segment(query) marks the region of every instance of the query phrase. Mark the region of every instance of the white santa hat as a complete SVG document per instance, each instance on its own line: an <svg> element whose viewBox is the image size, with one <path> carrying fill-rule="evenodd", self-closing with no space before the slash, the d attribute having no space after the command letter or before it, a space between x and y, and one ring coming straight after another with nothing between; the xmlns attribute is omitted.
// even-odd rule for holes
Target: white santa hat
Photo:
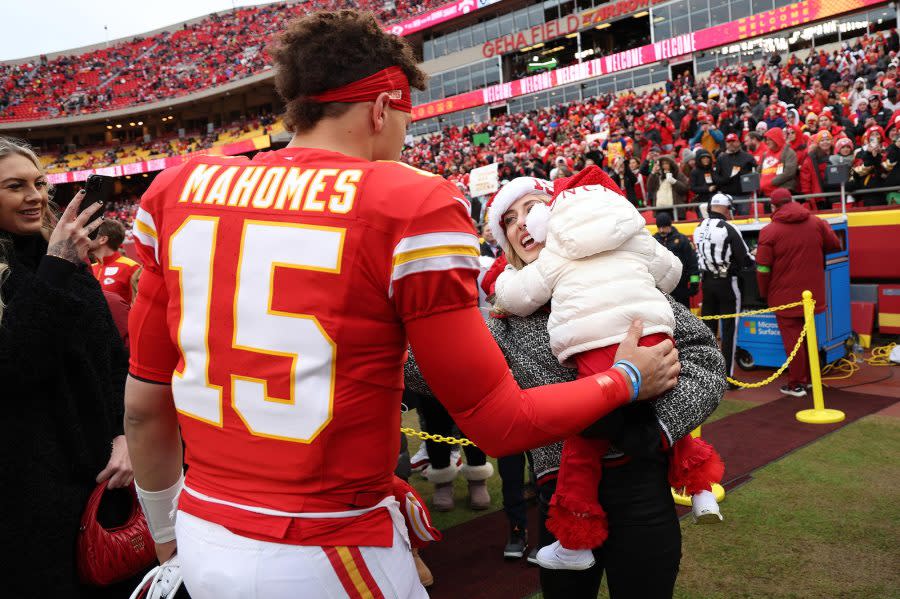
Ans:
<svg viewBox="0 0 900 599"><path fill-rule="evenodd" d="M536 203L530 210L525 219L528 232L537 243L546 242L551 212L559 199L570 192L585 191L599 198L605 193L611 193L625 198L625 195L612 178L597 166L590 166L572 176L558 179L553 182L527 177L513 180L496 194L488 208L488 222L495 237L505 252L509 251L509 246L502 223L502 216L516 200L531 193L545 193L551 196L551 201L544 203Z"/></svg>
<svg viewBox="0 0 900 599"><path fill-rule="evenodd" d="M487 213L486 217L487 223L496 241L507 254L510 249L502 219L504 214L512 204L522 197L531 194L541 194L550 197L553 192L553 183L547 180L531 177L519 177L508 182L496 193L486 207Z"/></svg>

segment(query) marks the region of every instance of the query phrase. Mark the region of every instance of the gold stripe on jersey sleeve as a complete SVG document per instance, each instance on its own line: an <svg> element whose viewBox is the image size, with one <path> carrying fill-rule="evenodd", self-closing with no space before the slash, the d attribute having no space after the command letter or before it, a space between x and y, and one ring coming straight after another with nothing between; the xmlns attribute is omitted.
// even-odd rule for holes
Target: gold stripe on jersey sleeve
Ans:
<svg viewBox="0 0 900 599"><path fill-rule="evenodd" d="M479 257L479 252L475 247L464 245L450 245L413 250L395 255L393 259L393 265L396 266L416 260L435 257L456 255L457 256L468 256Z"/></svg>
<svg viewBox="0 0 900 599"><path fill-rule="evenodd" d="M147 235L156 239L158 238L157 233L155 230L141 220L134 220L134 228L139 231Z"/></svg>

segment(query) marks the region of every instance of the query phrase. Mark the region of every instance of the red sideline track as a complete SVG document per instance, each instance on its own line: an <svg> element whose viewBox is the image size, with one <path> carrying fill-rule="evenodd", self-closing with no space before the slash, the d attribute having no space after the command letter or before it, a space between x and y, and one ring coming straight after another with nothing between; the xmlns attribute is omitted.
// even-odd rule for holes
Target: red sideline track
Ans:
<svg viewBox="0 0 900 599"><path fill-rule="evenodd" d="M880 411L896 403L899 397L870 395L828 388L825 399L827 407L843 410L847 418L841 423L826 425L811 425L798 422L794 415L798 410L806 408L811 401L787 397L729 416L703 427L703 437L713 444L727 463L724 480L726 489L746 481L751 472L867 415ZM539 591L538 571L524 560L505 562L501 556L508 532L506 516L501 511L474 519L445 531L443 540L422 551L422 555L434 574L435 584L430 590L431 599L519 599ZM530 538L537 539L536 511L533 507L529 512Z"/></svg>

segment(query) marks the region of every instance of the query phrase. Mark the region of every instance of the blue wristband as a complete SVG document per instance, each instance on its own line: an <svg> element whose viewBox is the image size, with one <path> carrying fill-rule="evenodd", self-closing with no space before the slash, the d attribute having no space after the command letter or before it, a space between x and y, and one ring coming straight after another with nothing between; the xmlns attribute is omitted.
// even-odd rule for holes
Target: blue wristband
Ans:
<svg viewBox="0 0 900 599"><path fill-rule="evenodd" d="M630 398L630 402L636 401L639 391L639 382L634 375L632 370L624 365L620 365L620 368L624 369L631 381L633 390L632 395Z"/></svg>
<svg viewBox="0 0 900 599"><path fill-rule="evenodd" d="M633 388L633 393L630 401L634 401L637 400L640 390L642 382L642 378L639 369L632 363L626 360L619 360L613 364L614 367L619 366L626 372L631 380Z"/></svg>
<svg viewBox="0 0 900 599"><path fill-rule="evenodd" d="M634 376L636 377L638 382L638 386L642 386L642 376L639 369L632 363L627 360L620 360L616 362L616 365L622 365L630 369Z"/></svg>

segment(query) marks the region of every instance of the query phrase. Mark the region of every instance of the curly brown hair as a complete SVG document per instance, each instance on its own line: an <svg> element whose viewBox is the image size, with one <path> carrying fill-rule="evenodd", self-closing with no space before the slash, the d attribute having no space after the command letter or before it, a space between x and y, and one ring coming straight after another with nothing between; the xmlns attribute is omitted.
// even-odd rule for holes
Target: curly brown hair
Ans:
<svg viewBox="0 0 900 599"><path fill-rule="evenodd" d="M285 125L290 132L301 132L311 129L324 117L337 117L347 111L351 105L343 103L318 103L309 97L366 77L391 66L397 66L403 70L413 88L423 90L428 76L418 68L413 49L405 39L385 32L371 13L353 10L340 10L331 12L318 12L300 17L289 22L286 30L280 34L269 51L277 69L275 80L276 89L286 104Z"/></svg>

